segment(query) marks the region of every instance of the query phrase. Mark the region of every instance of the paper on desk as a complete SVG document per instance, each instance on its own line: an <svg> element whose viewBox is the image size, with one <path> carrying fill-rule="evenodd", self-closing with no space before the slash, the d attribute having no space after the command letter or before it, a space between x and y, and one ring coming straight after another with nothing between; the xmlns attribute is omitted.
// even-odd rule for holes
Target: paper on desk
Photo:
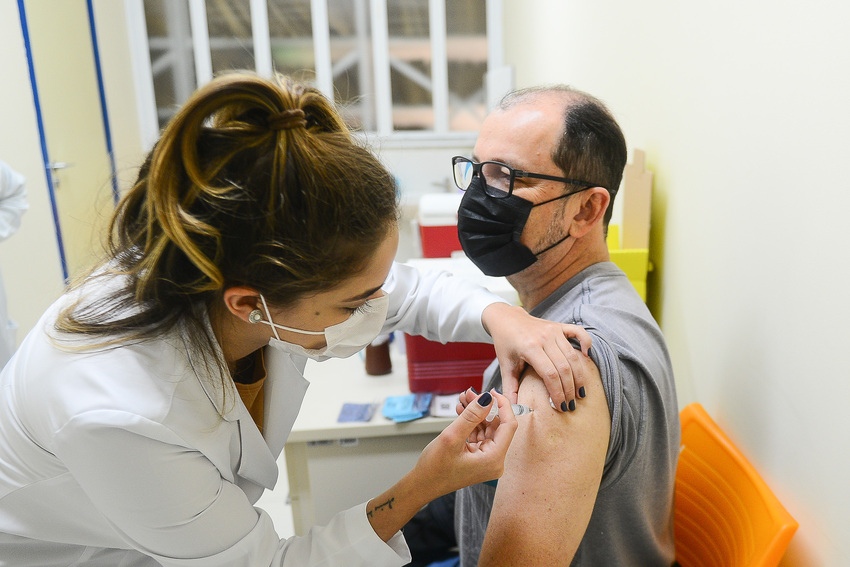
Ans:
<svg viewBox="0 0 850 567"><path fill-rule="evenodd" d="M391 396L386 399L383 408L383 415L387 418L397 422L406 422L411 421L425 417L429 414L429 409L433 394L429 393L420 393L397 396Z"/></svg>
<svg viewBox="0 0 850 567"><path fill-rule="evenodd" d="M435 395L431 407L431 415L438 417L457 417L456 407L459 401L459 393L455 394Z"/></svg>

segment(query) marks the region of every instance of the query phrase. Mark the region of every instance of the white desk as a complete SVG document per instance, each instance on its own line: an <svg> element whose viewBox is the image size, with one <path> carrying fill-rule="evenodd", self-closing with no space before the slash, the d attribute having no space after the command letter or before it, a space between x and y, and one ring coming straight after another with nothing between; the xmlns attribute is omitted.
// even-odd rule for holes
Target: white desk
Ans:
<svg viewBox="0 0 850 567"><path fill-rule="evenodd" d="M381 403L388 396L409 394L405 357L392 353L393 373L383 376L370 376L365 373L364 361L357 355L344 359L333 359L320 363L308 361L304 375L310 382L302 407L285 447L286 465L290 491L295 534L304 535L312 525L324 525L337 513L380 494L398 480L412 468L423 448L454 419L430 417L399 425L381 415L380 405L370 422L338 423L337 418L344 403Z"/></svg>

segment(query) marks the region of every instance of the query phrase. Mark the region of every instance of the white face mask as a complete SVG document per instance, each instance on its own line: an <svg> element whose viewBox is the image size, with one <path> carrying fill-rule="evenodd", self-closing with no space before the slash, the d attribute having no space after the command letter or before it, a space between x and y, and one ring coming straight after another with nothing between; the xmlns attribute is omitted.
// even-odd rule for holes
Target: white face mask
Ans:
<svg viewBox="0 0 850 567"><path fill-rule="evenodd" d="M291 354L303 356L319 361L323 361L332 358L345 358L357 353L374 340L379 334L386 320L388 309L389 297L385 294L380 297L368 300L343 322L326 328L324 331L306 331L277 324L265 319L258 321L270 325L275 336L270 338L269 346ZM303 346L281 340L276 329L310 335L325 335L326 346L319 349L307 349ZM270 313L264 297L260 295L266 315Z"/></svg>

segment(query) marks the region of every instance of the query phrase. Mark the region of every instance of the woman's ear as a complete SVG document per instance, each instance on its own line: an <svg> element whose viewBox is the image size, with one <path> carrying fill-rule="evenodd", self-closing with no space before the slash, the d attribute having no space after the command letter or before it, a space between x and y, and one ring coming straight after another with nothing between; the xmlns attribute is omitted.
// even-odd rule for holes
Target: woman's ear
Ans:
<svg viewBox="0 0 850 567"><path fill-rule="evenodd" d="M258 291L252 288L244 286L234 286L225 290L223 294L223 300L226 307L229 312L236 317L248 323L250 313L259 307L260 300Z"/></svg>
<svg viewBox="0 0 850 567"><path fill-rule="evenodd" d="M578 194L580 201L578 202L579 207L572 219L570 230L570 235L576 238L580 238L590 232L592 228L603 223L605 213L610 202L610 194L605 188L599 187L592 187Z"/></svg>

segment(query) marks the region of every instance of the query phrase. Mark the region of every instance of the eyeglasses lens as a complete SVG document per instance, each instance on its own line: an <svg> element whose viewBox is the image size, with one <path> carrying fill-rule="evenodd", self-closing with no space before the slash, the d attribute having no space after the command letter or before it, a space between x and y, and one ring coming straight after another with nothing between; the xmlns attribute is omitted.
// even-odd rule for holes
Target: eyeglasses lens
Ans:
<svg viewBox="0 0 850 567"><path fill-rule="evenodd" d="M507 166L496 162L482 162L480 166L480 172L486 193L490 196L496 198L505 198L511 193L512 170ZM479 164L464 158L455 158L453 165L454 182L462 190L467 190L471 184Z"/></svg>
<svg viewBox="0 0 850 567"><path fill-rule="evenodd" d="M459 160L455 160L453 168L454 180L459 189L466 191L472 182L474 170L472 161L460 159Z"/></svg>
<svg viewBox="0 0 850 567"><path fill-rule="evenodd" d="M503 198L508 196L511 191L511 181L512 177L510 168L497 162L484 162L481 166L481 174L484 178L485 190L490 197L499 198Z"/></svg>

